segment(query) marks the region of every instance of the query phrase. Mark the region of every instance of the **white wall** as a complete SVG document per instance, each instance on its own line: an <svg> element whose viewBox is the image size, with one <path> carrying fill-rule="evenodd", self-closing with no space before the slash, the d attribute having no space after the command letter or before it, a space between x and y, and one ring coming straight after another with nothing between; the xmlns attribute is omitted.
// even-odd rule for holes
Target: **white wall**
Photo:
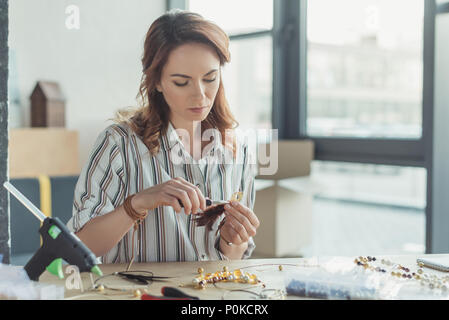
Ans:
<svg viewBox="0 0 449 320"><path fill-rule="evenodd" d="M51 80L59 83L66 98L66 128L78 130L80 135L80 165L84 165L94 141L99 132L111 123L106 120L112 118L116 110L128 106L137 104L136 98L141 77L141 60L144 38L149 27L154 20L166 11L166 0L32 0L11 0L9 4L9 46L16 56L17 71L16 75L22 113L22 126L30 126L30 94L38 80ZM79 29L67 29L66 24L67 17L72 17L71 12L66 14L66 8L72 4L79 8Z"/></svg>

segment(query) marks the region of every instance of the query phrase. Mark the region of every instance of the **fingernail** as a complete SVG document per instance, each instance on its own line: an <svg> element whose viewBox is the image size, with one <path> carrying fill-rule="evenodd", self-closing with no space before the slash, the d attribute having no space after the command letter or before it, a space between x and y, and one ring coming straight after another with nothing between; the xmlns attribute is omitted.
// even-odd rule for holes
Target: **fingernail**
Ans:
<svg viewBox="0 0 449 320"><path fill-rule="evenodd" d="M228 210L229 209L231 208L229 204L226 204L224 208Z"/></svg>
<svg viewBox="0 0 449 320"><path fill-rule="evenodd" d="M235 201L231 201L232 206L236 207L237 206L237 202Z"/></svg>

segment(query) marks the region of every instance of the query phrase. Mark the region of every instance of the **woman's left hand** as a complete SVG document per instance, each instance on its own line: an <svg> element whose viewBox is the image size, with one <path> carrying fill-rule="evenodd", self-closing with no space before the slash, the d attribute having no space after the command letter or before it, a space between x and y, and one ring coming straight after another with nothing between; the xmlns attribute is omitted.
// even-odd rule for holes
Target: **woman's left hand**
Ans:
<svg viewBox="0 0 449 320"><path fill-rule="evenodd" d="M221 235L223 240L227 243L231 243L238 246L248 242L249 238L256 235L256 231L260 224L259 220L255 214L251 209L240 203L232 200L230 204L225 205L225 214L226 220L220 230Z"/></svg>

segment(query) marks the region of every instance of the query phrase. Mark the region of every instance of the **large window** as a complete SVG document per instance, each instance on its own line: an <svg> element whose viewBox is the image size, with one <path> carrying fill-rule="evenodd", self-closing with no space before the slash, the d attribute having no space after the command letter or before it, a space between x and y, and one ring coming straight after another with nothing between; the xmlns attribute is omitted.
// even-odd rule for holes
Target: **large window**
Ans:
<svg viewBox="0 0 449 320"><path fill-rule="evenodd" d="M420 138L422 131L422 92L423 62L422 51L424 4L422 0L397 0L393 1L377 0L308 0L307 17L307 36L308 40L307 63L307 134L311 136L334 136L390 138Z"/></svg>
<svg viewBox="0 0 449 320"><path fill-rule="evenodd" d="M267 30L271 30L273 26L273 0L229 0L222 2L207 0L188 0L187 9L191 11L196 12L217 23L229 35L245 34L257 31Z"/></svg>
<svg viewBox="0 0 449 320"><path fill-rule="evenodd" d="M189 0L187 9L200 14L204 17L218 24L230 37L231 62L223 68L223 79L226 95L232 112L239 123L241 129L272 128L271 114L272 104L272 37L271 32L273 25L273 0L250 0L240 1L234 0L226 1L226 5L217 5L217 1L203 0Z"/></svg>
<svg viewBox="0 0 449 320"><path fill-rule="evenodd" d="M449 0L316 0L242 1L178 0L185 4L183 8L198 12L215 21L230 35L232 62L224 71L227 94L232 109L242 126L278 128L280 139L313 139L315 146L315 160L310 179L323 181L328 185L314 198L321 214L330 211L327 201L335 201L335 211L340 206L342 212L351 205L377 205L377 213L367 207L352 207L353 212L373 213L369 219L378 232L392 232L390 239L396 242L395 252L405 253L434 252L436 243L447 247L447 233L438 227L437 221L446 221L432 210L445 198L432 192L438 174L434 172L435 158L441 159L436 150L438 142L435 138L445 136L433 126L437 115L445 112L434 109L435 58L435 16L449 11ZM413 240L413 232L385 227L390 223L399 223L402 218L413 222L409 229L419 231ZM343 214L319 219L346 217L349 224L355 218ZM291 181L298 186L302 183Z"/></svg>
<svg viewBox="0 0 449 320"><path fill-rule="evenodd" d="M326 242L338 244L331 249L325 246L326 241L315 240L313 251L324 255L341 248L339 254L356 254L363 251L358 244L363 243L364 249L371 252L389 254L425 253L425 221L427 176L425 168L402 166L410 164L416 165L415 159L424 159L424 150L419 143L423 138L423 64L424 0L399 0L395 1L375 0L307 0L306 24L307 36L306 64L307 68L305 127L305 135L316 140L318 148L318 158L329 160L362 161L368 163L354 163L323 161L314 161L311 179L320 183L322 187L314 202L319 234L326 234L327 221L333 221L335 228ZM401 166L381 165L390 162Z"/></svg>

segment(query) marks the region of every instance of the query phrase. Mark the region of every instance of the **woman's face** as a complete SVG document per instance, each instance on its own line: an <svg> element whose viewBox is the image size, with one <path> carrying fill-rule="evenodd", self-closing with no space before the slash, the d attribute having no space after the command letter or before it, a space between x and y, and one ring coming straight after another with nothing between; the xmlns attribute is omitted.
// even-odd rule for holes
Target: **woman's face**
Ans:
<svg viewBox="0 0 449 320"><path fill-rule="evenodd" d="M197 43L188 43L178 47L171 52L167 61L162 71L160 83L155 88L162 93L170 109L170 120L175 124L188 126L194 121L201 121L205 119L210 111L214 102L219 87L220 75L220 63L219 58L215 51L208 45Z"/></svg>

